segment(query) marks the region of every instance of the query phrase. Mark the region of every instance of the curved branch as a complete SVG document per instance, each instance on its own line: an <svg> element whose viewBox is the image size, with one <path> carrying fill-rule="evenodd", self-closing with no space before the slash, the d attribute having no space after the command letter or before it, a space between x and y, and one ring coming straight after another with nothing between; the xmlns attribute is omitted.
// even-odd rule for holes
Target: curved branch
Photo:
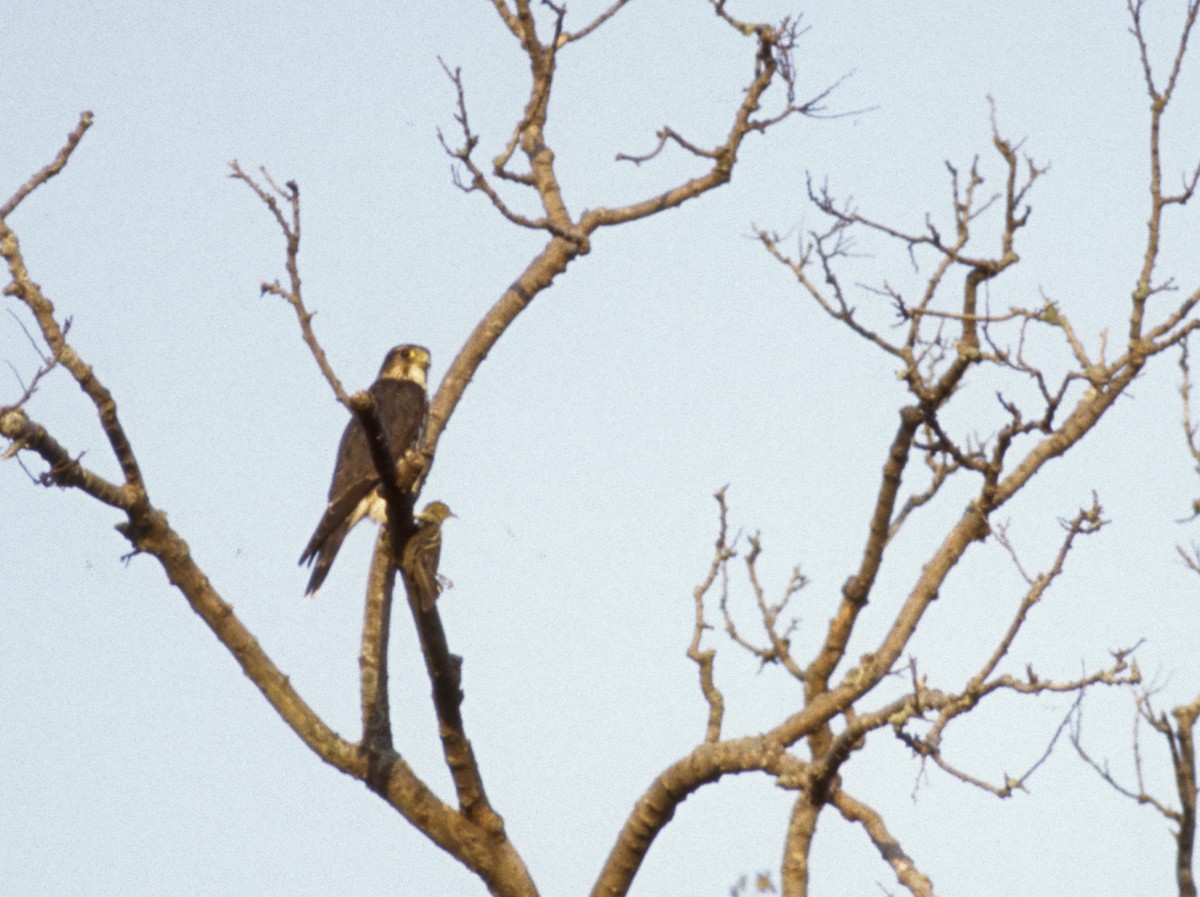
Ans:
<svg viewBox="0 0 1200 897"><path fill-rule="evenodd" d="M807 114L833 89L828 87L818 98L803 105L797 105L791 101L792 88L790 58L797 36L795 25L787 21L776 27L761 24L753 27L758 43L754 75L736 112L725 141L711 150L704 150L689 143L669 128L661 130L659 147L651 156L656 155L668 139L674 140L694 155L714 161L708 172L653 197L618 208L598 208L584 212L580 220L580 229L589 234L601 227L607 227L647 217L667 209L675 208L729 181L742 144L748 134L763 131L794 114ZM782 112L764 121L755 120L754 115L760 108L764 95L782 72L788 87L789 99Z"/></svg>
<svg viewBox="0 0 1200 897"><path fill-rule="evenodd" d="M661 773L641 797L626 820L591 892L591 897L624 897L656 837L673 817L677 808L685 799L705 785L715 782L726 774L753 771L761 771L787 778L788 787L797 787L806 779L807 765L786 753L763 735L725 741L701 744Z"/></svg>

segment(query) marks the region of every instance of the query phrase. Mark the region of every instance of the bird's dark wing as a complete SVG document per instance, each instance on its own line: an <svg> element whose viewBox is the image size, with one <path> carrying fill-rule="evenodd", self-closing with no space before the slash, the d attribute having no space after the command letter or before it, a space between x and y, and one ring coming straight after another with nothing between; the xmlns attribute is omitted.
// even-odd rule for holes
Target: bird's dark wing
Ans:
<svg viewBox="0 0 1200 897"><path fill-rule="evenodd" d="M348 531L361 517L358 508L379 484L379 478L371 457L366 433L356 418L352 418L345 428L339 447L329 494L329 504L300 559L301 565L317 559L306 594L315 592L327 574ZM405 380L381 379L368 389L374 398L393 457L397 460L417 444L423 428L427 407L425 391L419 384Z"/></svg>
<svg viewBox="0 0 1200 897"><path fill-rule="evenodd" d="M315 557L315 562L305 594L309 596L314 595L323 583L330 570L343 541L350 529L353 519L347 515L335 521L330 529L324 531L319 527L301 560L302 564ZM322 520L322 527L326 522L327 513ZM320 534L321 540L316 539Z"/></svg>
<svg viewBox="0 0 1200 897"><path fill-rule="evenodd" d="M399 461L406 452L416 447L423 433L428 409L428 401L424 387L409 380L383 379L372 385L369 390L374 399L388 439L390 451L394 459Z"/></svg>
<svg viewBox="0 0 1200 897"><path fill-rule="evenodd" d="M417 443L423 428L427 403L424 390L417 384L410 381L382 380L373 384L368 390L374 399L394 459L398 460ZM349 504L348 511L353 509L359 499L380 482L372 459L366 433L355 417L348 423L341 440L329 493L330 507L345 505L351 496L356 496Z"/></svg>
<svg viewBox="0 0 1200 897"><path fill-rule="evenodd" d="M340 527L344 528L332 549L334 554L351 525L356 522L355 513L360 503L371 494L378 482L378 477L370 478L364 476L357 479L351 488L347 486L336 499L331 500L302 555L299 562L301 566L329 548L328 543L333 533ZM315 589L310 586L310 592Z"/></svg>

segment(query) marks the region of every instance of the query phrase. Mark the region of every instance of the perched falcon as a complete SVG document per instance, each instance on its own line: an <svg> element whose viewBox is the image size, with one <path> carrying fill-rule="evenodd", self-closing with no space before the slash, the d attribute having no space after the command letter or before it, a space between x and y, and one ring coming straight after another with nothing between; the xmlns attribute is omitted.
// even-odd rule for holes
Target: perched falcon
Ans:
<svg viewBox="0 0 1200 897"><path fill-rule="evenodd" d="M386 520L386 506L378 488L380 479L372 459L366 433L356 418L352 418L342 435L329 493L328 506L300 559L300 565L315 562L305 595L313 596L325 579L345 537L351 528L367 515L380 522ZM393 457L398 463L407 451L416 447L422 435L428 410L426 383L430 355L427 349L413 345L400 345L388 352L377 378L368 390L375 402Z"/></svg>
<svg viewBox="0 0 1200 897"><path fill-rule="evenodd" d="M410 575L417 593L420 609L424 612L431 610L442 589L442 582L438 574L442 540L440 527L447 517L455 516L448 506L438 500L428 504L415 518L419 523L419 527L406 544L402 559L402 566Z"/></svg>

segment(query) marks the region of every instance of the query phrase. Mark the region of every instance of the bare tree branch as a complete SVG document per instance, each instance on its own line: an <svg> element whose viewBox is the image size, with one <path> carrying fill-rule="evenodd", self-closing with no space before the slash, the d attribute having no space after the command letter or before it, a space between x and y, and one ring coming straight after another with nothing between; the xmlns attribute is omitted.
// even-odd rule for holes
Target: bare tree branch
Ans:
<svg viewBox="0 0 1200 897"><path fill-rule="evenodd" d="M387 614L366 622L367 634L374 639L364 644L363 700L368 746L351 744L338 736L307 705L195 564L185 541L168 525L166 514L151 504L133 449L116 414L116 403L93 371L67 341L50 302L27 271L16 236L4 221L0 221L0 251L8 264L11 281L5 292L20 299L30 310L54 358L69 371L93 403L112 450L125 476L121 486L104 480L83 467L41 426L30 421L22 407L9 407L0 412L0 432L14 444L10 451L33 450L51 465L42 481L77 488L124 512L127 520L117 527L137 552L151 555L280 716L322 760L369 785L432 840L477 873L497 894L534 895L536 891L520 858L503 834L502 826L477 794L457 812L440 801L391 748L387 737L385 645L382 640ZM268 201L289 238L289 263L294 263L298 239L298 217L290 225ZM368 429L379 422L370 401L358 410ZM299 297L299 278L294 274L292 296L303 325L307 323ZM16 195L26 197L43 175L35 175ZM462 766L462 749L455 744L454 767ZM293 184L290 196L299 196Z"/></svg>
<svg viewBox="0 0 1200 897"><path fill-rule="evenodd" d="M19 451L31 451L42 457L50 468L36 480L42 485L79 488L83 492L112 507L129 511L132 507L130 495L123 487L107 480L88 469L39 424L30 420L23 408L18 405L0 408L0 434L11 442L10 447L2 454L4 458L15 457Z"/></svg>
<svg viewBox="0 0 1200 897"><path fill-rule="evenodd" d="M460 74L447 69L456 88L458 111L456 118L463 131L463 144L455 150L446 145L447 152L472 175L468 189L485 193L503 217L521 226L546 229L551 239L478 324L451 365L434 398L423 450L431 464L439 437L480 364L517 316L578 257L591 251L590 236L600 228L634 221L678 206L729 181L741 144L750 133L762 131L789 116L806 112L791 101L795 75L790 61L798 33L790 19L777 26L760 24L753 30L756 46L754 74L736 111L725 142L712 151L712 167L705 173L650 198L621 207L591 209L573 218L563 200L552 153L544 138L558 46L583 35L569 36L562 28L562 13L556 14L556 43L540 42L528 1L522 0L511 7L502 0L492 0L499 14L531 60L531 84L525 109L503 151L493 160L492 177L535 192L543 213L536 218L518 213L502 198L484 170L471 160L479 141L468 122ZM767 89L782 78L790 96L780 114L761 120L755 118ZM527 161L528 171L514 173L509 165L519 149ZM614 2L601 17L605 22L624 5Z"/></svg>
<svg viewBox="0 0 1200 897"><path fill-rule="evenodd" d="M716 742L720 737L724 711L724 697L716 685L714 676L715 648L702 649L701 644L704 632L713 628L705 621L704 600L719 575L725 576L727 561L736 555L727 538L727 507L725 498L726 488L722 488L714 495L719 507L719 531L714 550L714 555L705 579L694 589L695 617L692 638L687 651L687 657L697 664L701 691L709 708L705 736L705 742Z"/></svg>
<svg viewBox="0 0 1200 897"><path fill-rule="evenodd" d="M851 796L840 787L833 790L831 801L846 820L858 824L869 837L882 858L892 869L900 883L915 897L933 897L934 892L931 880L919 871L914 862L887 828L882 817L867 804Z"/></svg>
<svg viewBox="0 0 1200 897"><path fill-rule="evenodd" d="M369 574L360 656L360 686L363 732L362 745L373 767L394 751L388 691L388 668L387 663L393 593L396 569L389 544L391 532L385 527L379 532ZM368 782L377 790L386 780L386 771L382 768L371 768Z"/></svg>
<svg viewBox="0 0 1200 897"><path fill-rule="evenodd" d="M1142 22L1142 0L1127 0L1150 105L1150 214L1144 248L1129 299L1127 336L1115 345L1080 334L1062 304L1042 292L1040 304L991 305L991 286L1019 261L1034 186L1046 171L1001 132L992 103L989 157L948 169L944 212L898 225L875 219L809 179L808 196L824 220L789 256L776 233L755 231L768 254L787 268L821 313L891 360L905 391L851 569L806 657L796 656L787 606L808 582L797 566L780 592L768 594L760 566L764 542L756 532L743 556L747 601L734 605L726 491L718 491L719 530L707 571L692 593L695 607L688 650L707 709L702 740L653 778L622 826L592 891L598 897L625 897L655 840L687 797L729 775L763 774L795 796L781 860L781 889L787 897L808 895L812 849L821 813L831 806L865 833L902 886L915 895L933 895L933 885L872 806L845 791L842 775L875 734L889 729L920 761L1003 799L1025 787L1065 733L1111 788L1156 810L1176 826L1179 893L1195 897L1191 868L1196 822L1195 726L1200 698L1167 714L1154 712L1148 692L1138 693L1135 717L1133 787L1087 755L1081 743L1082 699L1090 686L1140 684L1132 649L1114 651L1110 662L1061 679L1007 671L1037 606L1060 578L1076 540L1105 525L1097 497L1064 525L1065 534L1042 572L1032 574L996 514L1053 461L1084 439L1156 355L1180 345L1186 443L1200 471L1200 441L1191 417L1187 341L1199 325L1200 288L1182 290L1158 272L1167 208L1188 204L1200 182L1200 165L1172 192L1162 185L1160 130L1177 85L1200 0L1190 0L1166 81L1156 79ZM286 280L264 283L261 291L290 303L323 376L366 433L388 506L388 522L377 542L366 595L359 682L363 734L357 745L339 737L309 708L191 558L187 544L152 502L112 396L68 341L68 329L33 278L5 216L65 166L92 120L86 112L56 157L0 206L0 251L11 277L5 291L27 307L46 346L17 403L0 408L5 458L33 452L49 466L36 482L79 490L124 514L119 529L136 551L151 555L288 725L323 760L366 784L441 848L469 867L494 894L533 897L537 890L487 794L462 715L461 659L452 653L436 605L424 609L410 570L397 562L414 530L412 507L449 420L484 359L524 309L591 246L595 232L681 206L730 181L745 139L797 115L819 116L834 85L800 102L794 54L802 29L790 18L774 24L739 20L722 0L709 0L718 20L754 45L743 93L731 110L724 140L708 147L665 125L650 152L616 157L639 165L679 149L692 158L696 173L626 206L569 209L547 135L559 52L608 23L629 1L613 0L581 29L568 30L566 4L548 0L493 0L491 5L528 60L530 79L524 105L491 162L479 161L481 137L472 129L462 71L442 64L455 90L459 143L438 135L462 191L481 193L508 223L546 233L546 243L476 324L434 395L420 449L395 458L369 393L347 394L318 343L304 299L298 261L302 223L298 185L250 177L234 161L230 169L267 207L284 237ZM934 688L911 653L915 633L959 562L990 537L1006 551L1026 584L1009 621L965 683ZM436 796L394 748L387 661L394 587L398 568L425 662L443 755L455 791L454 806ZM948 730L997 695L1073 695L1076 703L1047 741L998 780L966 769L944 747ZM727 637L763 664L776 664L804 686L785 716L750 737L725 734L727 697L717 686L706 603L717 589ZM122 475L111 482L90 470L26 411L39 383L55 366L66 369L92 403ZM906 580L884 571L896 535L919 510L924 518L963 494L931 551ZM1148 791L1139 732L1144 724L1164 740L1173 766L1179 806ZM851 268L863 258L859 239L893 245L913 266L912 285L894 271L865 283ZM962 394L977 377L992 394L962 425ZM891 601L874 601L881 582L902 584ZM743 624L744 607L752 606L761 634ZM996 191L984 187L991 167L1001 172ZM1200 557L1179 549L1186 563L1200 573Z"/></svg>
<svg viewBox="0 0 1200 897"><path fill-rule="evenodd" d="M79 122L69 134L65 143L58 153L54 160L26 181L0 208L0 220L7 218L29 194L62 171L85 134L93 123L94 117L92 111L84 111L80 116Z"/></svg>
<svg viewBox="0 0 1200 897"><path fill-rule="evenodd" d="M1149 47L1142 28L1142 0L1126 0L1132 23L1132 30L1138 45L1147 91L1150 98L1150 191L1152 204L1142 268L1132 295L1129 335L1131 346L1141 340L1147 300L1161 289L1154 284L1154 272L1159 258L1163 212L1168 205L1186 202L1186 198L1176 199L1165 197L1162 190L1161 135L1162 118L1172 98L1184 57L1191 31L1195 23L1200 4L1193 0L1188 3L1186 17L1165 89L1160 90L1156 83L1149 57Z"/></svg>
<svg viewBox="0 0 1200 897"><path fill-rule="evenodd" d="M1151 807L1164 818L1175 825L1176 857L1175 868L1179 897L1197 897L1197 888L1193 867L1197 820L1197 782L1195 744L1195 726L1200 713L1200 695L1188 703L1174 707L1169 715L1156 712L1152 704L1150 691L1144 689L1134 692L1135 705L1132 747L1136 785L1132 787L1122 783L1106 761L1098 762L1083 746L1082 708L1077 708L1073 716L1071 740L1079 756L1116 792L1142 805ZM1140 734L1140 725L1145 722L1162 737L1168 751L1174 775L1178 809L1149 791L1145 784Z"/></svg>
<svg viewBox="0 0 1200 897"><path fill-rule="evenodd" d="M783 860L781 864L781 887L783 897L807 897L809 891L811 850L822 805L806 792L801 792L794 801L788 823Z"/></svg>
<svg viewBox="0 0 1200 897"><path fill-rule="evenodd" d="M624 7L630 0L616 0L588 24L577 31L568 33L564 31L559 38L559 45L582 40L606 22Z"/></svg>
<svg viewBox="0 0 1200 897"><path fill-rule="evenodd" d="M261 283L261 293L279 296L294 308L303 337L323 375L340 403L350 410L350 400L317 339L311 323L314 313L307 310L302 298L302 283L298 266L301 230L300 200L299 187L295 181L287 181L286 190L279 187L264 168L259 169L270 190L266 189L247 174L236 160L230 163L231 177L246 184L269 209L285 238L286 266L290 285L285 289L278 280ZM287 218L279 205L278 197L288 203L291 215Z"/></svg>

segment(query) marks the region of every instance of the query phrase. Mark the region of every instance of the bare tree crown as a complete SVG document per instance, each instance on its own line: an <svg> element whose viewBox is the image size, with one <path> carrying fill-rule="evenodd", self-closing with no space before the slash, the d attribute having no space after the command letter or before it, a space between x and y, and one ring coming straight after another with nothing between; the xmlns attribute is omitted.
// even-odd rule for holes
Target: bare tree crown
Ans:
<svg viewBox="0 0 1200 897"><path fill-rule="evenodd" d="M1072 549L1109 525L1098 494L1059 514L1062 534L1035 553L1018 548L1003 513L1051 463L1075 451L1151 365L1179 361L1185 446L1200 468L1187 350L1199 323L1200 285L1177 283L1163 268L1163 243L1200 181L1200 165L1178 181L1164 171L1162 133L1170 119L1200 3L1188 2L1167 67L1153 65L1141 1L1127 8L1149 107L1147 217L1139 269L1131 273L1119 328L1085 333L1069 303L1044 292L1034 301L997 308L992 291L1020 262L1036 189L1049 168L1007 135L993 104L990 147L965 164L946 163L946 195L923 217L892 224L810 176L807 197L818 223L797 236L755 227L766 263L781 265L802 295L855 347L885 357L904 393L873 479L873 499L856 539L856 561L838 588L817 597L799 565L774 589L764 572L765 536L735 531L729 489L716 492L716 540L692 593L692 625L679 644L694 665L703 706L691 747L652 778L625 817L591 886L594 897L629 894L653 846L686 799L730 776L765 776L792 802L777 875L782 894L808 895L819 819L835 815L866 837L903 890L934 895L933 861L903 844L894 824L848 774L869 746L890 739L926 766L1002 800L1026 789L1064 739L1116 791L1157 811L1175 830L1178 893L1196 895L1192 866L1196 821L1195 726L1200 699L1160 711L1135 659L1136 643L1113 647L1106 663L1044 671L1022 662L1018 643L1072 562ZM711 13L743 43L745 79L737 100L724 110L723 139L710 146L666 124L640 150L621 150L616 159L640 167L680 153L693 173L631 202L577 209L569 203L550 135L556 74L580 43L602 32L630 3L619 0L579 23L549 0L491 0L501 26L528 63L527 95L504 140L492 146L471 126L471 73L442 60L453 95L455 130L438 134L458 187L543 243L470 330L434 391L421 437L394 457L373 395L347 391L322 346L300 274L301 196L299 184L231 163L229 175L255 195L282 237L284 277L261 283L261 294L291 306L303 341L331 391L365 431L387 512L369 570L359 662L360 738L344 738L314 709L216 588L153 496L114 395L71 341L71 327L30 271L10 218L64 170L94 121L85 111L56 156L0 205L0 249L10 277L4 293L14 298L42 362L0 409L0 433L39 485L77 490L117 512L132 555L151 557L283 721L322 761L361 782L496 895L537 895L533 874L487 791L463 709L463 666L435 602L445 505L435 500L414 520L413 511L467 389L518 317L581 257L602 250L601 234L695 202L730 182L747 142L796 118L829 115L830 84L803 91L799 19L757 23L739 18L724 0L710 0ZM1023 584L999 633L965 678L941 677L917 650L916 636L937 601L964 601L953 572L984 543L999 547ZM442 761L454 792L443 797L404 755L389 700L388 663L394 588L400 578L430 686ZM1066 694L1070 708L1017 768L997 774L956 755L950 734L984 706ZM91 405L121 474L111 479L37 417L37 389L58 368L68 373ZM791 708L757 733L731 731L721 666L732 653L782 674L796 689ZM1125 687L1136 694L1135 782L1125 781L1087 747L1082 712L1088 690ZM880 585L895 543L915 526L937 535L923 563ZM1146 732L1167 750L1177 789L1169 799L1144 783L1141 740ZM874 271L858 250L866 244L898 248L912 266L901 275ZM1184 564L1200 573L1200 551L1179 548ZM967 387L980 382L993 393L985 408Z"/></svg>

